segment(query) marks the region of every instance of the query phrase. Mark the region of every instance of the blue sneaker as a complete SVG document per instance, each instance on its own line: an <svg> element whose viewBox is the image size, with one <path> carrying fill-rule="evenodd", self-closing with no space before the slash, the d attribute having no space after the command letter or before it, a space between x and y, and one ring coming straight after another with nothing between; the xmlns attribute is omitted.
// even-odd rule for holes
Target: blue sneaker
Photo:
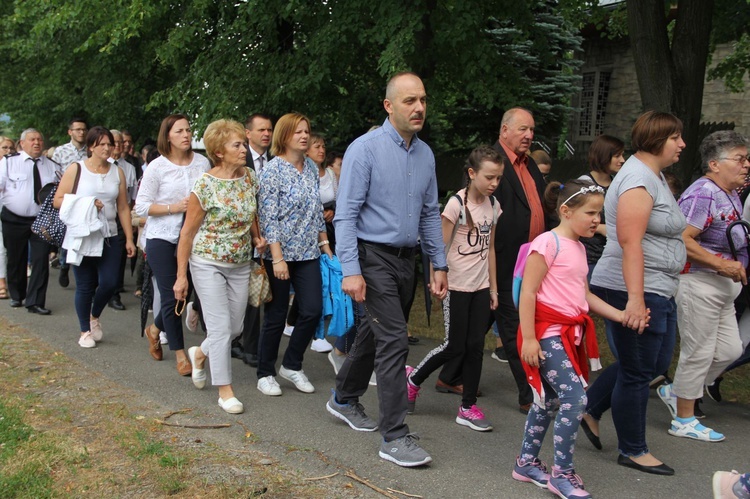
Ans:
<svg viewBox="0 0 750 499"><path fill-rule="evenodd" d="M577 475L573 469L564 471L560 470L556 467L553 467L553 471L548 484L548 489L554 494L563 499L591 499L592 497L585 489L581 478Z"/></svg>
<svg viewBox="0 0 750 499"><path fill-rule="evenodd" d="M522 464L519 456L516 461L512 476L515 480L532 483L541 488L547 488L550 477L545 463L536 458L531 462Z"/></svg>
<svg viewBox="0 0 750 499"><path fill-rule="evenodd" d="M676 419L672 421L672 425L668 431L670 435L689 438L707 442L720 442L726 439L724 435L702 425L696 417L691 420L684 423L677 421Z"/></svg>

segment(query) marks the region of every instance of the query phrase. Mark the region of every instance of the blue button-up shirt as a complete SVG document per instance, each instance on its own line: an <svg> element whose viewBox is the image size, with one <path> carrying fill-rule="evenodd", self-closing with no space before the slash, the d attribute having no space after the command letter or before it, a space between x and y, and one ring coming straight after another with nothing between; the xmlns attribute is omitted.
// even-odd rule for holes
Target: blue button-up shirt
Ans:
<svg viewBox="0 0 750 499"><path fill-rule="evenodd" d="M337 208L334 222L336 233L336 251L342 266L343 276L361 275L358 257L357 238L398 247L415 247L420 236L423 249L435 266L442 267L447 265L442 237L434 156L429 146L414 136L408 149L404 140L386 118L383 126L356 139L349 147L345 153L337 198Z"/></svg>
<svg viewBox="0 0 750 499"><path fill-rule="evenodd" d="M319 175L317 165L310 159L306 157L302 173L298 171L293 165L280 157L275 157L267 163L259 173L259 212L260 228L269 245L277 242L281 244L283 258L287 261L302 261L319 259L320 255L318 244L319 233L326 231L319 191ZM264 259L273 259L269 248L264 255Z"/></svg>

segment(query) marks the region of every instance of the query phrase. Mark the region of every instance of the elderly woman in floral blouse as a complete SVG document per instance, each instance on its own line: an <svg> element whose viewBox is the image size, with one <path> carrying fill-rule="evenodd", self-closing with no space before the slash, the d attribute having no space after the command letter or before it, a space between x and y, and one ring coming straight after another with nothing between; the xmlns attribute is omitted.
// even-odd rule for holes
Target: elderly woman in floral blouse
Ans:
<svg viewBox="0 0 750 499"><path fill-rule="evenodd" d="M273 298L265 307L265 317L258 348L258 388L264 395L281 396L281 389L275 378L276 372L275 366L287 311L289 290L292 283L295 290L295 300L299 300L299 315L278 373L281 377L290 381L302 392L311 393L315 390L302 369L304 353L314 334L322 313L322 286L319 262L321 251L332 256L327 238L319 189L318 167L305 155L309 146L310 128L309 120L303 115L291 113L280 118L274 129L272 152L275 157L260 171L259 209L261 230L268 241L269 249L264 256L264 262L270 282Z"/></svg>
<svg viewBox="0 0 750 499"><path fill-rule="evenodd" d="M256 201L257 181L253 171L245 167L246 150L244 128L239 122L219 119L208 126L203 137L208 155L215 166L195 182L188 203L186 218L181 231L177 254L177 276L173 291L177 300L184 300L188 292L187 270L189 260L193 282L201 302L208 335L199 347L193 346L188 351L192 367L192 381L197 388L203 388L206 380L205 361L209 357L212 383L219 389L218 405L227 413L238 414L244 411L243 404L235 397L231 384L232 378L230 349L232 340L241 334L247 301L253 245L261 251L265 249L265 241L260 235L256 216L257 210Z"/></svg>

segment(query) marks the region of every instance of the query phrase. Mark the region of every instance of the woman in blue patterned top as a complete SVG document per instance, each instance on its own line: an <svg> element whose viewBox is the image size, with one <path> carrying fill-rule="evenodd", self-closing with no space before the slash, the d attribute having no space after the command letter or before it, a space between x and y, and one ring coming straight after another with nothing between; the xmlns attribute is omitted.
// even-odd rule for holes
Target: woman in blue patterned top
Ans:
<svg viewBox="0 0 750 499"><path fill-rule="evenodd" d="M264 395L281 396L281 389L275 378L276 372L275 366L287 311L290 285L294 286L296 299L299 303L299 315L278 375L292 382L301 392L312 393L314 388L301 369L304 353L314 334L322 312L322 285L318 259L322 251L332 257L327 238L320 197L318 167L305 155L309 145L310 127L309 120L301 114L291 113L281 117L275 126L271 152L275 157L261 170L259 178L259 210L261 230L268 243L269 248L264 255L264 262L270 282L273 298L265 307L265 317L258 348L258 388Z"/></svg>

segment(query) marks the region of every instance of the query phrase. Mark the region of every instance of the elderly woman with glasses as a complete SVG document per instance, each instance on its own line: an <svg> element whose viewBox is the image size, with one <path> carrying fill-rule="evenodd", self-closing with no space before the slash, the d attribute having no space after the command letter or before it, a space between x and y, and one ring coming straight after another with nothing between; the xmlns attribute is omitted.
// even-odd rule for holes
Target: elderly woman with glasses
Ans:
<svg viewBox="0 0 750 499"><path fill-rule="evenodd" d="M730 234L738 257L735 262L730 247L726 229L733 222L742 218L742 205L736 189L743 185L749 169L747 139L736 132L726 130L715 132L706 137L700 146L704 175L693 183L683 194L678 202L688 224L683 236L687 251L687 265L680 276L676 298L678 327L680 335L680 355L673 384L663 385L658 388L659 395L669 408L673 418L668 431L671 435L715 443L725 439L724 435L702 425L695 417L695 403L702 395L704 386L712 383L743 351L735 313L734 301L740 293L742 284L747 284L748 246L746 234L742 227L735 227Z"/></svg>

